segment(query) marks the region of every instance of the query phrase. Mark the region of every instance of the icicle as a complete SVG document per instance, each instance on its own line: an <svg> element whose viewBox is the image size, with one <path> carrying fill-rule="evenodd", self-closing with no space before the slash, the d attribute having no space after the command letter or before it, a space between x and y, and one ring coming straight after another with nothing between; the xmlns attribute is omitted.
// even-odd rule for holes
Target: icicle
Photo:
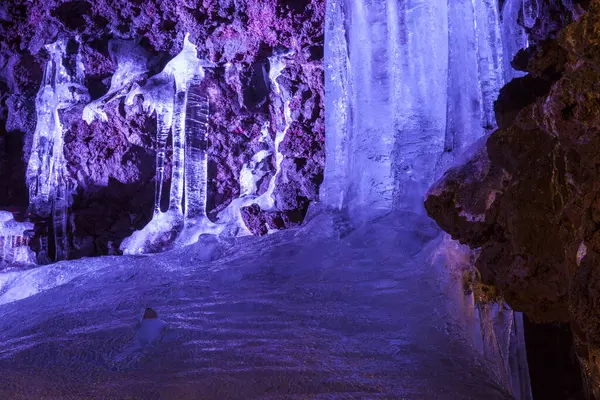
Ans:
<svg viewBox="0 0 600 400"><path fill-rule="evenodd" d="M525 348L522 320L522 314L516 312L501 304L480 304L477 309L477 316L480 326L480 332L483 346L481 350L483 355L491 364L503 384L516 400L531 400L532 398Z"/></svg>
<svg viewBox="0 0 600 400"><path fill-rule="evenodd" d="M80 53L76 54L71 76L65 64L69 63L67 55L65 42L59 41L46 47L51 57L46 67L41 87L36 99L37 123L30 157L27 170L26 179L30 197L30 208L36 214L42 217L51 217L55 241L55 261L64 259L68 257L67 238L67 220L70 194L71 190L63 149L64 145L64 130L59 114L59 110L67 109L81 102L90 100L86 89L83 84L84 76L84 69Z"/></svg>

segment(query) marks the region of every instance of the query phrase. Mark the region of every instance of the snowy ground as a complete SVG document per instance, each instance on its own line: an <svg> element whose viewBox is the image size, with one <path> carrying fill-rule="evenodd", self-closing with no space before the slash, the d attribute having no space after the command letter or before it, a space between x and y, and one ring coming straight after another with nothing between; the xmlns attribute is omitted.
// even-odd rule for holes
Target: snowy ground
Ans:
<svg viewBox="0 0 600 400"><path fill-rule="evenodd" d="M438 267L428 262L431 251L439 242L438 231L428 219L409 214L389 215L355 230L336 216L317 214L304 228L277 233L264 238L246 237L218 243L211 239L195 246L155 256L94 258L60 263L26 271L0 273L0 398L5 399L141 399L404 399L411 400L510 399L482 365L463 334L458 318L448 316L453 304L440 288ZM139 322L147 306L157 311L160 320Z"/></svg>

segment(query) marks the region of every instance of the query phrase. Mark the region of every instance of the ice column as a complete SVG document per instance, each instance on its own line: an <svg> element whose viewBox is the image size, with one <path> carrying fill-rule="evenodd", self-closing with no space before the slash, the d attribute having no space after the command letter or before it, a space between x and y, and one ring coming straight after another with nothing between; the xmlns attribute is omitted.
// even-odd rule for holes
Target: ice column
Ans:
<svg viewBox="0 0 600 400"><path fill-rule="evenodd" d="M189 245L197 242L201 234L217 234L221 232L222 227L213 223L208 219L206 211L208 172L208 133L210 104L209 99L201 85L204 75L201 67L199 74L195 75L187 92L187 107L185 119L185 159L184 168L185 180L184 203L184 228L174 244L181 246Z"/></svg>
<svg viewBox="0 0 600 400"><path fill-rule="evenodd" d="M41 87L36 98L37 123L26 175L26 180L29 191L31 211L44 219L51 216L55 248L55 260L66 259L68 255L67 236L67 222L69 202L71 189L64 154L64 129L58 111L67 109L90 99L83 84L84 69L80 54L67 56L66 42L60 41L45 47L51 57L46 66Z"/></svg>
<svg viewBox="0 0 600 400"><path fill-rule="evenodd" d="M162 72L150 78L142 88L136 84L126 98L126 103L133 104L134 97L140 94L143 98L143 107L148 113L156 112L157 120L157 146L156 175L155 206L153 218L142 230L135 232L121 244L121 250L127 254L136 254L162 251L172 246L185 225L183 210L185 173L186 131L188 96L188 90L193 82L200 82L204 73L197 57L196 47L190 42L188 33L185 38L182 51L166 65ZM172 133L173 143L172 176L168 211L164 212L160 208L164 175L164 160L168 133ZM197 121L192 121L191 130L198 127ZM190 161L203 162L201 157ZM192 192L190 199L199 199Z"/></svg>

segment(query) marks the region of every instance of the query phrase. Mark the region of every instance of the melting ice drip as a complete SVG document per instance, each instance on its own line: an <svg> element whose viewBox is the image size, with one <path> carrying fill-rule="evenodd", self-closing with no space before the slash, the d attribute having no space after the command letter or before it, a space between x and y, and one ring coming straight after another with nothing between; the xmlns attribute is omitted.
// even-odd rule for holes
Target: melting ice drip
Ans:
<svg viewBox="0 0 600 400"><path fill-rule="evenodd" d="M12 213L5 211L0 211L0 264L4 262L11 264L17 263L28 264L35 264L35 254L29 249L29 237L25 235L25 231L33 230L33 224L29 222L18 222L14 220Z"/></svg>
<svg viewBox="0 0 600 400"><path fill-rule="evenodd" d="M284 157L280 150L280 146L285 138L292 121L290 107L290 94L277 82L286 66L286 57L290 54L281 54L269 58L270 66L269 78L274 95L272 101L275 109L279 108L280 113L276 112L275 127L276 131L274 142L269 135L269 122L263 126L260 142L266 145L267 149L260 150L246 163L242 167L239 180L240 190L240 197L232 201L218 216L218 223L224 225L224 234L236 236L249 235L251 233L246 226L241 214L241 209L256 203L263 211L275 211L276 207L274 193ZM265 176L266 172L261 168L263 160L273 154L275 155L275 172L270 180L266 191L258 196L257 192L257 182Z"/></svg>
<svg viewBox="0 0 600 400"><path fill-rule="evenodd" d="M32 212L43 218L51 217L54 237L56 261L66 259L68 255L67 224L70 194L72 189L68 176L64 151L64 128L58 111L65 110L89 99L86 88L83 83L84 77L84 69L80 53L76 54L74 61L68 58L65 41L59 41L46 47L51 57L46 66L41 87L36 98L37 123L34 135L31 153L26 174L26 182L29 189L30 205ZM47 256L49 249L41 248L39 256L42 260Z"/></svg>

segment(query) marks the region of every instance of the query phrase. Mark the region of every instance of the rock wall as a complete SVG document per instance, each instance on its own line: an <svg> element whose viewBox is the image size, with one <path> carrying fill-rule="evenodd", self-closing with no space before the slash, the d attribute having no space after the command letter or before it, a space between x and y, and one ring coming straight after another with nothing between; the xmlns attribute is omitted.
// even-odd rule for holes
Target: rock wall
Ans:
<svg viewBox="0 0 600 400"><path fill-rule="evenodd" d="M293 122L281 147L285 158L274 195L279 212L268 213L252 208L244 212L252 233L263 234L265 220L271 228L281 228L301 222L309 203L317 199L324 166L323 46L324 0L241 0L59 1L14 1L0 3L0 119L0 207L27 207L27 191L24 177L35 124L34 101L47 57L43 46L61 38L79 38L86 76L85 82L93 100L105 94L116 65L107 52L110 38L135 39L152 55L151 74L160 71L167 61L180 51L185 33L190 31L190 40L197 46L200 58L216 64L205 79L211 104L209 176L209 214L212 218L239 194L238 179L242 164L253 156L264 122L281 120L274 114L281 111L270 103L268 57L279 51L293 51L292 61L279 80L292 97L290 105ZM65 151L70 177L77 187L71 212L71 258L116 253L121 240L134 230L143 227L151 217L153 196L156 124L153 117L145 117L135 108L117 102L109 109L108 124L97 121L88 126L80 117L81 109L73 110L62 117L69 121L65 139ZM268 159L274 170L275 158ZM166 177L170 167L167 156ZM268 133L274 138L274 127Z"/></svg>
<svg viewBox="0 0 600 400"><path fill-rule="evenodd" d="M574 21L555 33L560 24L543 35L534 29L532 35L537 35L535 45L517 55L514 64L530 74L511 81L501 92L495 107L499 127L469 161L448 171L442 179L431 188L425 203L430 216L456 239L480 251L475 264L480 273L483 283L494 286L514 309L525 312L532 321L569 323L574 334L577 352L597 399L600 393L600 244L600 100L600 1L595 0L572 9L571 18L556 18L552 21Z"/></svg>

